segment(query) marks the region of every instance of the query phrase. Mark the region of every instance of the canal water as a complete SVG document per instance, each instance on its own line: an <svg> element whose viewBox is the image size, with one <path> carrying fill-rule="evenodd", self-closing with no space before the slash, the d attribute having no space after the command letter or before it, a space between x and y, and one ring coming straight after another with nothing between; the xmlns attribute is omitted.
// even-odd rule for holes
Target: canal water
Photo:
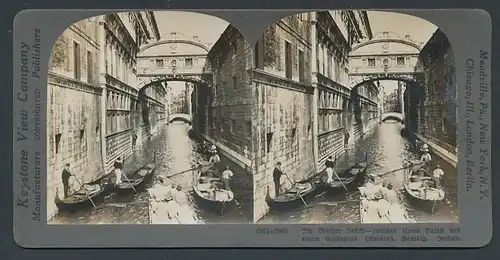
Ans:
<svg viewBox="0 0 500 260"><path fill-rule="evenodd" d="M148 207L149 195L146 189L153 186L157 181L156 175L167 176L191 169L204 159L197 151L198 143L188 137L189 125L181 122L173 122L162 129L159 133L144 144L141 150L137 151L125 161L124 167L132 167L155 160L156 164L155 173L151 181L135 192L128 194L111 194L95 208L91 207L70 213L61 212L48 223L86 224L149 224L149 216ZM220 162L230 166L234 174L232 181L232 189L235 194L236 203L226 208L224 214L209 212L197 206L193 197L192 184L194 171L189 171L170 178L174 183L181 186L183 190L190 195L191 207L195 210L199 217L207 223L252 223L253 202L252 195L253 184L251 175L227 159L223 157Z"/></svg>
<svg viewBox="0 0 500 260"><path fill-rule="evenodd" d="M432 154L434 164L439 163L445 174L441 182L446 192L445 199L437 204L433 214L409 201L403 195L403 184L405 171L401 170L390 173L386 173L404 167L404 163L410 160L419 159L421 155L416 146L412 144L400 134L401 124L394 121L388 121L377 126L353 147L344 155L337 159L337 167L341 170L367 157L368 161L367 173L379 175L386 181L390 182L394 187L399 192L410 217L417 222L427 223L432 222L458 222L457 195L457 173L454 167L436 155ZM307 205L285 212L270 212L258 223L360 223L359 203L361 195L357 189L348 191L340 191L335 195L320 194Z"/></svg>

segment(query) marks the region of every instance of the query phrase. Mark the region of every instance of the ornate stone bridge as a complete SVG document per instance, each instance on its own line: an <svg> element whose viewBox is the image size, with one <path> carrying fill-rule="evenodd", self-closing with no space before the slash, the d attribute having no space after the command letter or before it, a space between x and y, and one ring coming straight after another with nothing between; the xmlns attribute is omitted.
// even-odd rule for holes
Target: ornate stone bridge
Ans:
<svg viewBox="0 0 500 260"><path fill-rule="evenodd" d="M402 37L392 32L382 32L377 34L370 40L359 44L353 47L349 55L350 63L349 75L352 88L367 82L375 82L381 80L390 80L407 82L417 82L417 76L423 73L418 63L418 57L424 43L415 42L408 34Z"/></svg>
<svg viewBox="0 0 500 260"><path fill-rule="evenodd" d="M403 123L404 121L404 114L399 112L386 112L381 115L381 121L384 122L387 120L394 120Z"/></svg>
<svg viewBox="0 0 500 260"><path fill-rule="evenodd" d="M173 114L169 115L169 123L176 121L180 121L182 122L189 123L189 125L192 121L192 116L188 114L184 114L180 113L178 114Z"/></svg>

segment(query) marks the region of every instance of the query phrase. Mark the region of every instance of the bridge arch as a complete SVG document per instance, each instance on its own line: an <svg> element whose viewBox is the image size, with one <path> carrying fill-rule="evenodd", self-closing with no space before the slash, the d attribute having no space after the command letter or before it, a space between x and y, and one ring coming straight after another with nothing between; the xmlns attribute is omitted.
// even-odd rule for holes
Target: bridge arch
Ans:
<svg viewBox="0 0 500 260"><path fill-rule="evenodd" d="M351 81L350 83L352 87L351 91L357 91L359 87L360 87L367 83L373 82L377 82L385 80L403 81L409 85L417 85L423 90L425 90L425 86L424 83L417 79L415 75L401 74L381 74L377 75L357 76L351 76Z"/></svg>
<svg viewBox="0 0 500 260"><path fill-rule="evenodd" d="M169 115L169 123L171 123L177 121L183 122L186 123L191 124L192 120L191 115L180 113L176 114L173 114Z"/></svg>
<svg viewBox="0 0 500 260"><path fill-rule="evenodd" d="M397 121L401 123L404 123L404 115L403 113L393 112L390 112L382 114L381 119L382 122L384 122L388 120L393 120Z"/></svg>
<svg viewBox="0 0 500 260"><path fill-rule="evenodd" d="M208 88L211 86L212 82L212 77L210 76L197 76L175 75L164 75L166 76L152 78L147 81L145 81L140 85L138 87L139 92L143 92L144 91L148 88L152 86L158 85L162 85L164 89L165 88L163 84L162 83L170 82L175 81L180 81L193 83L195 86L200 87L204 87Z"/></svg>

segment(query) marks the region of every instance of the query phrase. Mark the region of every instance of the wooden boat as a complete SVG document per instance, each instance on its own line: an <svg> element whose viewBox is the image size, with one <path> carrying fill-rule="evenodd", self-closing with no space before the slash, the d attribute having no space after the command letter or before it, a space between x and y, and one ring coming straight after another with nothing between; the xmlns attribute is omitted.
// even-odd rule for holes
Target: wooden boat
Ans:
<svg viewBox="0 0 500 260"><path fill-rule="evenodd" d="M441 187L436 187L435 183L424 168L423 169L422 164L412 166L405 175L404 188L405 192L411 201L417 203L426 208L430 208L431 213L433 213L437 202L443 200L445 197L445 190Z"/></svg>
<svg viewBox="0 0 500 260"><path fill-rule="evenodd" d="M166 193L163 191L159 191L157 187L148 189L148 193L150 194L150 199L148 204L149 216L149 223L152 224L204 224L203 220L199 219L197 215L193 209L186 205L180 205L173 201L157 201L156 196L159 196L155 193ZM162 189L170 189L170 187L162 187Z"/></svg>
<svg viewBox="0 0 500 260"><path fill-rule="evenodd" d="M131 175L126 175L128 176L122 178L122 182L119 184L115 184L117 191L124 192L128 191L132 191L138 187L143 183L144 183L147 178L151 176L154 171L156 167L155 163L151 163L146 165L145 165Z"/></svg>
<svg viewBox="0 0 500 260"><path fill-rule="evenodd" d="M407 212L400 199L399 198L397 203L389 203L383 196L383 188L382 184L375 184L370 189L366 185L358 188L361 194L360 203L360 217L361 223L367 224L384 223L413 223Z"/></svg>
<svg viewBox="0 0 500 260"><path fill-rule="evenodd" d="M378 200L374 200L362 199L360 203L360 213L361 223L365 224L400 223L400 224L407 223L413 223L413 222L408 215L406 209L400 204L391 204L384 199Z"/></svg>
<svg viewBox="0 0 500 260"><path fill-rule="evenodd" d="M232 191L224 189L223 183L221 178L211 166L205 166L198 171L194 173L193 187L195 198L199 206L203 207L209 210L223 214L225 207L229 205L234 199L234 194Z"/></svg>
<svg viewBox="0 0 500 260"><path fill-rule="evenodd" d="M95 184L83 184L80 190L77 191L70 195L66 198L62 199L59 196L59 192L56 188L56 196L54 201L59 210L66 211L71 211L76 210L79 208L91 205L96 206L95 204L104 192L106 187L105 185L99 183Z"/></svg>
<svg viewBox="0 0 500 260"><path fill-rule="evenodd" d="M327 176L325 171L321 179L322 179L321 183L327 191L332 192L337 192L341 190L345 190L345 188L349 188L352 184L361 182L365 177L367 165L367 160L356 163L355 165L354 165L343 171L339 175L337 172L337 177L334 173L333 177L333 181L327 184Z"/></svg>
<svg viewBox="0 0 500 260"><path fill-rule="evenodd" d="M274 198L271 198L269 190L269 187L267 187L266 202L270 208L275 209L279 211L284 211L301 205L303 206L307 205L307 201L316 194L316 186L308 180L304 180L295 183L292 188L285 191L285 192Z"/></svg>

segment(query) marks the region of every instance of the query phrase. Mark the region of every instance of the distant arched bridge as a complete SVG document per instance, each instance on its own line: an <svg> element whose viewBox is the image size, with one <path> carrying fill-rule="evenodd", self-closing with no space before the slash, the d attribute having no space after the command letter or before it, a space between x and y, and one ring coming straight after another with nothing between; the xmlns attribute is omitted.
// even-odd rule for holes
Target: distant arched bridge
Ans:
<svg viewBox="0 0 500 260"><path fill-rule="evenodd" d="M394 120L402 123L403 121L404 123L404 114L399 112L387 112L382 114L381 121L384 122L387 120Z"/></svg>
<svg viewBox="0 0 500 260"><path fill-rule="evenodd" d="M175 121L185 122L186 123L191 124L192 120L191 115L187 114L180 113L178 114L171 114L169 117L169 123L171 123Z"/></svg>

